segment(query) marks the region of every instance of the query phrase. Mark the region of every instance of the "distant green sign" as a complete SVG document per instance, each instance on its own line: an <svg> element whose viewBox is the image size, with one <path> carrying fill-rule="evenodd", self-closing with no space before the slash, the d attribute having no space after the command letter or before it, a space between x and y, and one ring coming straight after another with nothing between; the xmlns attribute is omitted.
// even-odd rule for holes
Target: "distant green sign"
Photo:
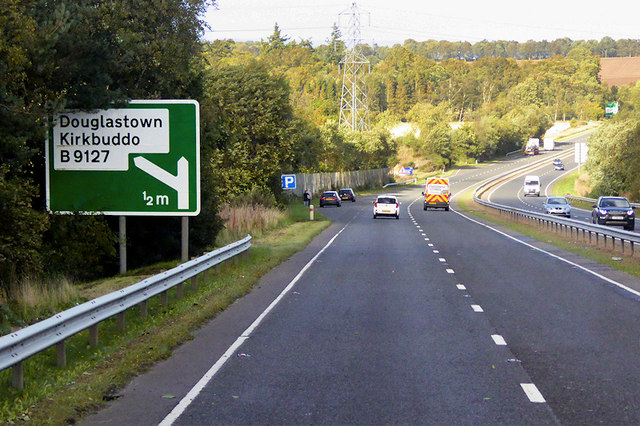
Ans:
<svg viewBox="0 0 640 426"><path fill-rule="evenodd" d="M108 215L141 215L194 216L199 213L200 207L199 103L193 100L132 101L127 107L87 112L63 112L54 117L46 146L47 186L47 209L53 212L101 213Z"/></svg>
<svg viewBox="0 0 640 426"><path fill-rule="evenodd" d="M618 113L618 103L616 102L607 102L605 108L605 115L606 117L610 117Z"/></svg>

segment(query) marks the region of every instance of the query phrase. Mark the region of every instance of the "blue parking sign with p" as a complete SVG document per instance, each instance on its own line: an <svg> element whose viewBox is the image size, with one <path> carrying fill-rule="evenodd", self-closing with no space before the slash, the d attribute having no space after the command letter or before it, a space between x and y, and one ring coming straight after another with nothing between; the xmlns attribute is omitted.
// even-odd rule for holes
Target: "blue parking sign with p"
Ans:
<svg viewBox="0 0 640 426"><path fill-rule="evenodd" d="M296 179L295 175L282 175L282 188L285 189L295 189L296 187Z"/></svg>

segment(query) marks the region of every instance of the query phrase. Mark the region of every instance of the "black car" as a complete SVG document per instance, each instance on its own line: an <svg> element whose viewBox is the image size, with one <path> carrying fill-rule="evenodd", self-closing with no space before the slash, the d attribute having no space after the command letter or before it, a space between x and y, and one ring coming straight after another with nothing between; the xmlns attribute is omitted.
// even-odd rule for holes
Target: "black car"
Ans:
<svg viewBox="0 0 640 426"><path fill-rule="evenodd" d="M339 189L338 193L342 201L350 201L355 202L356 200L355 194L353 190L350 188L342 188L344 189Z"/></svg>
<svg viewBox="0 0 640 426"><path fill-rule="evenodd" d="M326 191L322 193L322 194L319 201L319 207L323 207L327 205L336 205L337 207L341 207L341 200L337 192L335 191Z"/></svg>
<svg viewBox="0 0 640 426"><path fill-rule="evenodd" d="M604 196L598 198L597 203L593 205L592 218L592 223L602 225L613 225L624 226L624 230L634 230L635 226L635 216L633 208L625 197L612 197Z"/></svg>

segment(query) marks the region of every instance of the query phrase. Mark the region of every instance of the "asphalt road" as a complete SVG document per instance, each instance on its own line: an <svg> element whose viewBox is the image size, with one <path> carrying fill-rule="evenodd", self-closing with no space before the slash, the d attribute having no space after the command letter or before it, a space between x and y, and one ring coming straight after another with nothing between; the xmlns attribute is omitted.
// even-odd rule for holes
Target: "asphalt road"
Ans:
<svg viewBox="0 0 640 426"><path fill-rule="evenodd" d="M258 288L212 321L168 360L132 382L110 406L84 423L88 424L201 424L567 424L640 424L640 329L640 297L618 285L640 289L638 280L572 255L482 223L457 211L423 210L419 186L395 187L394 191L402 200L400 220L372 217L372 196L359 196L357 202L319 210L335 222L306 249L266 275ZM506 164L466 168L451 178L454 193L528 159L517 158ZM268 308L277 295L283 295L278 303Z"/></svg>

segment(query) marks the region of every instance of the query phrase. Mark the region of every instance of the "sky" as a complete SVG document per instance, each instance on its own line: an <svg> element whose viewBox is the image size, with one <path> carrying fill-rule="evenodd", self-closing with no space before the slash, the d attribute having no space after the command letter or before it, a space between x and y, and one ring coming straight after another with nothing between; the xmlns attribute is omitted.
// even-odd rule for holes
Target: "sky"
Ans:
<svg viewBox="0 0 640 426"><path fill-rule="evenodd" d="M451 0L439 1L395 0L391 1L363 0L355 2L360 20L360 38L363 43L391 46L409 39L420 41L430 40L467 41L473 43L484 40L512 40L518 42L552 40L565 37L575 40L600 40L607 35L616 40L625 38L640 39L640 1L624 0L604 2L565 0L508 1L502 0ZM210 7L204 18L211 28L204 35L204 40L229 39L240 41L265 41L273 32L276 22L284 35L295 41L310 40L314 46L325 44L330 35L334 23L338 25L345 40L353 10L351 1L321 0L216 0L217 8Z"/></svg>

